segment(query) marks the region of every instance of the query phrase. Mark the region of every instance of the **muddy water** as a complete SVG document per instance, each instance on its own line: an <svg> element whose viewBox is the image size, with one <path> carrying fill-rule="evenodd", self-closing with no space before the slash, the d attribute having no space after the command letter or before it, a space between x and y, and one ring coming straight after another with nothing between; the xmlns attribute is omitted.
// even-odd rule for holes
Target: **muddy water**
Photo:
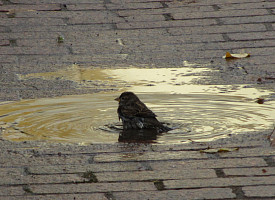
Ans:
<svg viewBox="0 0 275 200"><path fill-rule="evenodd" d="M121 129L116 112L117 104L113 99L126 90L135 92L145 104L158 115L158 119L174 129L170 132L158 136L155 142L162 143L181 143L191 141L207 141L235 134L263 130L273 126L275 117L275 103L270 101L260 104L255 103L255 99L269 94L269 91L260 91L240 85L229 86L199 85L193 84L194 80L206 75L209 70L205 68L178 68L156 69L137 69L139 68L104 70L83 69L74 66L64 71L39 74L30 74L26 76L21 76L22 79L38 77L48 79L60 78L74 80L81 87L94 87L99 84L105 87L116 86L120 90L110 92L45 99L25 100L0 104L0 126L2 126L2 134L4 138L12 141L39 140L66 142L83 144L98 143L112 143L117 142Z"/></svg>

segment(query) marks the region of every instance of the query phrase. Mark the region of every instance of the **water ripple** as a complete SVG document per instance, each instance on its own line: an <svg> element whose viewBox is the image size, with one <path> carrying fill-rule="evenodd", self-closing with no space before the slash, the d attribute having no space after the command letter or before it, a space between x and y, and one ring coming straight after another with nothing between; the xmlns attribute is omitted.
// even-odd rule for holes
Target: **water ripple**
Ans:
<svg viewBox="0 0 275 200"><path fill-rule="evenodd" d="M120 93L113 92L111 93L103 93L46 99L28 100L0 105L1 109L0 114L1 116L0 121L9 125L2 134L4 138L15 141L30 140L42 140L64 142L87 144L92 143L113 143L118 141L119 133L119 128L106 131L106 127L111 127L111 125L117 125L118 119L116 112L117 104L113 99ZM269 128L273 125L275 117L275 107L273 102L268 102L264 104L256 104L253 99L247 98L243 96L238 96L214 94L181 94L139 93L138 96L159 116L159 120L168 124L175 129L173 131L160 135L156 140L160 143L173 143L186 142L190 140L197 141L207 141L227 136L230 134L235 134L263 130Z"/></svg>

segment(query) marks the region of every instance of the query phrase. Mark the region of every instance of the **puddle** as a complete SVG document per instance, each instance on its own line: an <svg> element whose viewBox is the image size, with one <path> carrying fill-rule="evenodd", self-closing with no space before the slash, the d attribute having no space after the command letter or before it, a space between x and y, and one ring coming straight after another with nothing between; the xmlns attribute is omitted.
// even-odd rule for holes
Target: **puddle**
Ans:
<svg viewBox="0 0 275 200"><path fill-rule="evenodd" d="M118 141L120 128L116 111L118 102L112 100L125 90L135 92L145 104L158 115L159 120L168 124L175 129L170 132L157 136L154 142L163 143L182 143L192 141L209 141L235 134L262 130L270 128L274 125L275 113L275 103L271 101L260 104L255 103L255 99L269 94L269 91L260 91L240 85L229 86L225 85L195 85L193 81L206 75L210 71L205 68L179 68L145 69L134 68L128 69L85 69L75 66L66 70L56 72L31 74L19 77L23 79L41 77L45 79L61 78L76 81L80 87L96 87L96 84L106 86L113 86L121 89L116 91L84 95L50 98L3 103L0 107L0 127L2 127L2 134L4 138L12 141L41 140L84 144L97 143L113 143Z"/></svg>

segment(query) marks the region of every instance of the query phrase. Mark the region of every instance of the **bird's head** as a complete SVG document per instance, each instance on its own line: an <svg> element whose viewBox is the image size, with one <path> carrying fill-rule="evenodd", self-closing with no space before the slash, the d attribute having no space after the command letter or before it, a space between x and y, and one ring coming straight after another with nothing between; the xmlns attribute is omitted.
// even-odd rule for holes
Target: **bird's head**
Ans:
<svg viewBox="0 0 275 200"><path fill-rule="evenodd" d="M123 92L119 97L115 99L115 100L119 102L119 105L128 105L137 101L139 101L139 98L132 92Z"/></svg>

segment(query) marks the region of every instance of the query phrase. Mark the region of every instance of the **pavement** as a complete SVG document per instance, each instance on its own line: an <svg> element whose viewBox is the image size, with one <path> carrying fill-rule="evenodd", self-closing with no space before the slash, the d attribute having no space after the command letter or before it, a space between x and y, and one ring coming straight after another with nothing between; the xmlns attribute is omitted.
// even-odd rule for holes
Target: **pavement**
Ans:
<svg viewBox="0 0 275 200"><path fill-rule="evenodd" d="M202 64L216 71L203 83L208 84L246 84L259 89L267 89L274 92L275 86L275 39L275 0L180 0L176 1L154 0L96 0L0 0L0 101L17 101L23 99L49 97L76 94L91 93L115 89L98 87L92 88L78 87L74 80L58 79L50 80L37 77L22 80L20 75L50 72L65 69L72 65L97 68L148 67L183 67L190 63ZM242 134L206 143L191 142L187 144L168 145L164 144L125 143L80 145L37 141L15 142L0 139L1 158L0 163L1 178L0 183L0 199L78 199L217 199L275 199L275 151L271 144L275 137L273 126L269 129L260 133ZM227 61L221 57L228 51L234 53L250 53L250 58ZM274 93L267 97L269 101L274 101L275 97Z"/></svg>

